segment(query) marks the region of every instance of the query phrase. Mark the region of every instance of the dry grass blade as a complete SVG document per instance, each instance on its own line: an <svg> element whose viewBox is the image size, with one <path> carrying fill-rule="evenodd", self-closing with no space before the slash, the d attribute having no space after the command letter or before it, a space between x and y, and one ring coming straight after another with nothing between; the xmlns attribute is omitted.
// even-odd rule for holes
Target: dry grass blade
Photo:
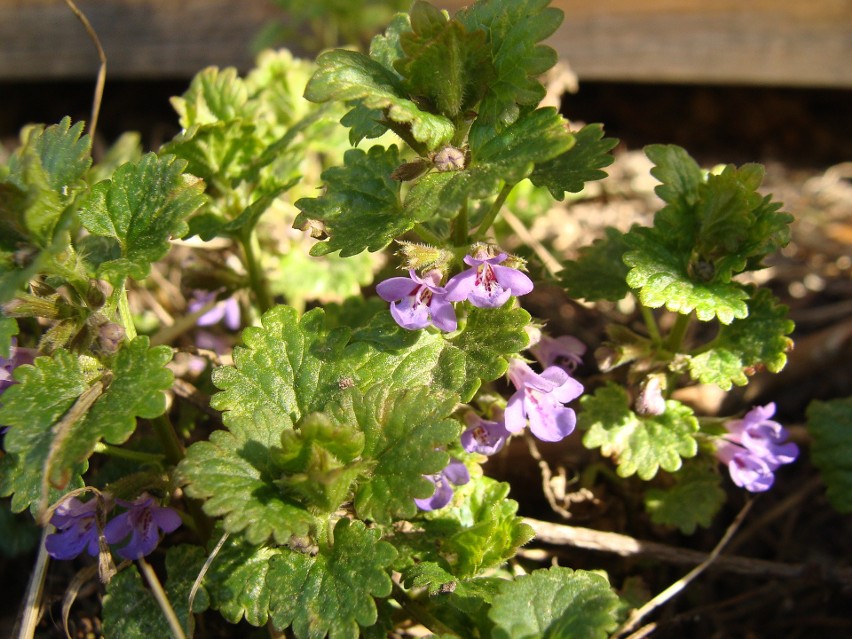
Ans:
<svg viewBox="0 0 852 639"><path fill-rule="evenodd" d="M107 59L97 34L88 19L72 0L65 0L67 5L83 25L89 37L92 41L97 51L100 63L93 100L92 107L91 116L89 124L89 135L93 140L96 131L105 83Z"/></svg>

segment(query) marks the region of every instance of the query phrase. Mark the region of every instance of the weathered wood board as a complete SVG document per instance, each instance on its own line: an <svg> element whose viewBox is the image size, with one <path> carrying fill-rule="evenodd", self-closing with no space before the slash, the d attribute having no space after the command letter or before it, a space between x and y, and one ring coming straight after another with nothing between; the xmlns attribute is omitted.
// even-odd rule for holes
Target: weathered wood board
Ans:
<svg viewBox="0 0 852 639"><path fill-rule="evenodd" d="M852 88L852 0L553 0L553 5L564 10L567 18L549 42L570 65L582 80L740 84ZM89 18L107 51L109 78L187 78L208 64L248 68L252 61L249 43L264 24L283 15L270 0L78 0L77 4ZM99 64L93 46L63 0L0 0L0 80L72 79L93 77ZM469 0L437 0L438 5L455 11Z"/></svg>

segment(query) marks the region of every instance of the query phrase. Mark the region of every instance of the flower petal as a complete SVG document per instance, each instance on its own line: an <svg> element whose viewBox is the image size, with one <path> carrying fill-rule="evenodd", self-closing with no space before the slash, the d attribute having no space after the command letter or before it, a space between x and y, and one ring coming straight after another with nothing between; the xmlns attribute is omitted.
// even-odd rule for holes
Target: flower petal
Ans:
<svg viewBox="0 0 852 639"><path fill-rule="evenodd" d="M465 300L468 298L475 285L476 277L476 269L469 269L454 276L446 283L445 287L446 295L445 299L450 302L457 302Z"/></svg>
<svg viewBox="0 0 852 639"><path fill-rule="evenodd" d="M400 277L394 277L379 283L376 287L376 293L384 300L390 302L396 301L415 294L420 285L408 278Z"/></svg>
<svg viewBox="0 0 852 639"><path fill-rule="evenodd" d="M519 270L505 266L493 265L492 267L497 282L505 289L510 290L512 295L517 296L525 295L531 292L534 288L534 284L528 276Z"/></svg>

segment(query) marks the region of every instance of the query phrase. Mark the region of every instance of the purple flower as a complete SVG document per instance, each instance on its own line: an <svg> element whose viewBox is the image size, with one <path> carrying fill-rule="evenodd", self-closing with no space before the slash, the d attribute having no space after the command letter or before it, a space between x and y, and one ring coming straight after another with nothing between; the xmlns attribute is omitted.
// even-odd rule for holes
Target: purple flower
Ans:
<svg viewBox="0 0 852 639"><path fill-rule="evenodd" d="M557 366L550 366L540 374L535 373L528 365L519 359L510 359L508 373L509 379L517 390L509 399L505 411L505 427L512 433L521 432L529 419L530 428L533 434L543 441L553 442L558 441L573 432L576 422L576 416L573 410L562 405L577 398L583 391L583 385L569 376L566 371Z"/></svg>
<svg viewBox="0 0 852 639"><path fill-rule="evenodd" d="M224 320L225 326L231 330L238 330L241 325L241 313L239 304L236 298L232 296L220 301L212 308L200 316L195 323L199 326L209 326L214 325ZM203 291L199 290L193 295L193 299L189 302L187 311L194 313L215 301L219 291Z"/></svg>
<svg viewBox="0 0 852 639"><path fill-rule="evenodd" d="M798 457L799 449L795 443L787 442L788 434L783 426L770 418L774 415L776 408L774 402L763 406L754 407L741 419L727 421L725 426L728 431L716 445L716 457L728 466L731 477L735 484L752 492L762 492L768 490L774 482L774 471L781 465L793 462Z"/></svg>
<svg viewBox="0 0 852 639"><path fill-rule="evenodd" d="M464 450L468 452L473 452L489 456L501 450L507 440L512 435L507 429L502 417L497 421L486 420L475 413L470 412L464 417L469 427L461 434L461 443Z"/></svg>
<svg viewBox="0 0 852 639"><path fill-rule="evenodd" d="M457 485L463 485L470 481L469 473L465 465L461 461L451 458L449 464L439 473L423 476L435 485L435 490L431 497L424 499L415 499L415 503L422 510L430 511L442 508L451 501L453 494L452 484Z"/></svg>
<svg viewBox="0 0 852 639"><path fill-rule="evenodd" d="M533 290L534 284L527 275L516 269L498 265L507 259L507 253L501 253L494 257L488 258L473 257L469 255L464 257L464 262L473 267L452 277L446 285L447 299L453 303L467 299L476 307L485 308L495 308L503 305L511 295L518 296L525 295Z"/></svg>
<svg viewBox="0 0 852 639"><path fill-rule="evenodd" d="M580 340L572 336L565 335L554 338L541 334L539 341L529 349L544 369L555 365L564 369L569 373L574 372L578 366L582 364L582 356L588 348Z"/></svg>
<svg viewBox="0 0 852 639"><path fill-rule="evenodd" d="M111 520L104 528L104 534L108 543L113 544L118 543L130 535L129 543L117 551L120 556L126 559L134 559L150 554L159 543L161 530L165 533L171 533L181 525L181 518L174 509L162 507L147 492L132 502L115 500L121 505L129 509Z"/></svg>
<svg viewBox="0 0 852 639"><path fill-rule="evenodd" d="M99 551L98 538L97 517L98 499L92 499L86 502L82 502L74 496L63 501L55 510L50 521L59 531L46 536L45 543L46 550L51 557L61 560L67 560L75 558L86 549L91 556L97 556Z"/></svg>
<svg viewBox="0 0 852 639"><path fill-rule="evenodd" d="M432 324L442 331L449 332L456 330L457 322L454 309L447 299L446 290L439 285L441 274L438 270L427 271L421 279L413 270L409 270L409 278L399 277L391 278L378 284L375 290L381 298L391 303L391 313L394 319L400 326L409 330L422 329Z"/></svg>

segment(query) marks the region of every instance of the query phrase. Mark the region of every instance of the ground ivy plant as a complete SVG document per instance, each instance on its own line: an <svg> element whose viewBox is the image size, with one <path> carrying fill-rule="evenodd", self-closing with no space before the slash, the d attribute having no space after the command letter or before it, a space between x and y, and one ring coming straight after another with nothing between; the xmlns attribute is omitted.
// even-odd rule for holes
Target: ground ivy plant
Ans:
<svg viewBox="0 0 852 639"><path fill-rule="evenodd" d="M768 404L729 419L699 414L672 394L691 383L744 386L753 370L783 368L793 326L773 293L742 278L788 241L790 216L759 189L764 170L756 164L704 170L681 147L651 145L646 150L663 204L650 227L606 231L553 279L572 297L593 302L634 296L645 326L612 325L597 358L601 375L590 381L575 378L587 348L572 336L553 335L523 308L523 301L547 276L502 248L497 222L517 187L560 201L604 176L615 143L597 123L575 128L557 109L538 106L546 91L539 77L557 62L554 50L541 42L556 31L563 14L543 0L481 0L451 16L419 0L373 40L368 53L331 49L311 63L267 51L245 78L230 69L205 68L173 102L182 131L155 152L142 153L137 140L126 135L95 164L83 122L30 126L0 169L0 340L3 441L0 487L8 511L29 514L46 531L44 550L58 561L97 555L104 587L103 626L108 638L204 636L196 619L204 613L305 638L379 637L414 621L440 637L607 637L627 608L604 573L556 567L524 573L505 566L533 536L504 484L485 475L480 464L525 430L546 443L573 436L611 460L619 477L648 481L644 502L653 521L689 532L709 524L724 502L722 467L746 491L768 490L776 470L799 454ZM850 475L829 416L840 404L813 408L819 459L841 506ZM169 271L182 271L183 288L163 297ZM150 579L148 556L161 556L159 584ZM239 339L230 358L226 357L222 334ZM3 516L9 530L23 521Z"/></svg>

